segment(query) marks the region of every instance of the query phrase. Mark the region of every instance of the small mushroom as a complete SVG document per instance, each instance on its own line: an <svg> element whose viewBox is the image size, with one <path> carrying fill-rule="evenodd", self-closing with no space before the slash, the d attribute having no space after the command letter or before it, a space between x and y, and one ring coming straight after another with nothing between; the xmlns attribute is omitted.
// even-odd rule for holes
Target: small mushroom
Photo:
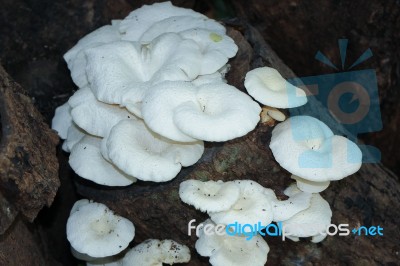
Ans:
<svg viewBox="0 0 400 266"><path fill-rule="evenodd" d="M294 175L313 182L323 182L339 180L358 171L362 163L362 152L356 144L344 137L335 135L324 123L315 118L308 116L294 116L279 124L273 130L270 145L271 150L276 160L281 166Z"/></svg>
<svg viewBox="0 0 400 266"><path fill-rule="evenodd" d="M248 92L254 99L263 104L271 107L280 108L292 108L301 106L307 103L306 93L301 89L293 85L284 79L276 69L268 67L261 67L249 71L246 75L244 84Z"/></svg>
<svg viewBox="0 0 400 266"><path fill-rule="evenodd" d="M262 124L266 124L270 126L273 126L275 123L275 121L283 122L286 118L285 114L284 114L280 111L278 109L266 106L262 106L262 111L260 115L260 121Z"/></svg>
<svg viewBox="0 0 400 266"><path fill-rule="evenodd" d="M285 232L286 237L294 241L299 241L299 237L312 237L312 242L317 243L323 240L327 235L325 231L331 223L332 212L330 208L329 203L320 196L321 195L317 193L312 195L310 207L300 212L293 216L289 219L282 222L282 227ZM283 192L288 196L292 196L300 191L296 186L296 184L292 184Z"/></svg>
<svg viewBox="0 0 400 266"><path fill-rule="evenodd" d="M123 266L161 266L164 264L162 263L172 265L176 263L185 263L189 262L191 257L189 248L176 242L172 240L165 240L149 239L131 249L125 256L122 261Z"/></svg>
<svg viewBox="0 0 400 266"><path fill-rule="evenodd" d="M239 198L231 208L225 211L215 212L209 212L210 217L216 224L230 224L236 222L240 224L257 224L259 221L263 224L270 224L273 219L273 209L272 204L276 197L273 191L263 187L256 182L251 180L237 180L233 182L240 188L240 194Z"/></svg>
<svg viewBox="0 0 400 266"><path fill-rule="evenodd" d="M212 181L203 182L198 180L186 180L180 184L179 193L180 197L182 201L195 207L203 212L214 212L225 211L232 207L233 204L238 200L239 196L240 189L232 182Z"/></svg>
<svg viewBox="0 0 400 266"><path fill-rule="evenodd" d="M100 203L90 202L87 200L81 200L76 203L72 209L67 222L67 237L72 247L78 252L94 258L101 258L115 255L124 250L135 235L135 226L127 219L114 214L113 212L104 205Z"/></svg>
<svg viewBox="0 0 400 266"><path fill-rule="evenodd" d="M255 235L248 241L245 237L236 235L232 236L225 234L216 234L218 233L207 234L204 232L207 225L212 224L210 225L217 226L209 219L203 222L203 228L200 232L200 236L195 245L196 250L201 256L210 257L209 263L214 266L241 266L245 265L258 266L264 266L267 261L268 254L270 249L268 245L260 235Z"/></svg>

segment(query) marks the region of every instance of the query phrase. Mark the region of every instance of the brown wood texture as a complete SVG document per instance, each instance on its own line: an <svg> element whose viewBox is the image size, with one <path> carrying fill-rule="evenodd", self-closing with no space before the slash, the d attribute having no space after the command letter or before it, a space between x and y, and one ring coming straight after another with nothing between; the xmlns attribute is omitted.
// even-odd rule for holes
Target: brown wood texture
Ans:
<svg viewBox="0 0 400 266"><path fill-rule="evenodd" d="M30 98L26 95L21 87L11 79L0 65L0 104L1 130L0 153L0 199L3 203L0 209L0 234L4 233L12 223L18 212L32 222L44 205L50 206L55 196L59 186L58 171L58 162L55 155L58 138L54 131L49 129L48 125L44 122L43 118L33 105Z"/></svg>

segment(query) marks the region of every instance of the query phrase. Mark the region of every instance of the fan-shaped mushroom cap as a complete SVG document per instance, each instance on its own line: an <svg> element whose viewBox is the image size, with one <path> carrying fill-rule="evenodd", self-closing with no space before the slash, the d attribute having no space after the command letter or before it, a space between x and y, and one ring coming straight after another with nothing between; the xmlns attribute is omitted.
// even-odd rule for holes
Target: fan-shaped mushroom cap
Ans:
<svg viewBox="0 0 400 266"><path fill-rule="evenodd" d="M163 182L168 181L175 177L179 172L182 166L186 167L196 163L201 156L204 150L204 144L200 141L189 143L181 143L172 141L150 131L142 121L123 120L114 126L109 135L105 140L108 157L117 167L126 173L139 179L145 181Z"/></svg>
<svg viewBox="0 0 400 266"><path fill-rule="evenodd" d="M103 204L91 202L85 200L77 202L78 207L74 207L67 221L67 237L72 247L78 252L86 254L92 257L105 257L114 255L119 253L125 249L134 237L135 233L135 229L132 223L128 220L115 214Z"/></svg>
<svg viewBox="0 0 400 266"><path fill-rule="evenodd" d="M272 132L270 147L277 162L288 171L295 175L308 180L318 182L322 182L341 179L358 171L362 163L362 155L361 151L355 143L341 136L333 135L332 131L322 122L315 118L307 116L294 116L277 125Z"/></svg>
<svg viewBox="0 0 400 266"><path fill-rule="evenodd" d="M100 151L101 138L94 137L86 134L77 144L73 146L69 159L69 163L72 169L81 177L92 181L100 185L113 186L127 186L137 181L136 178L128 175L123 172L115 166L103 158Z"/></svg>
<svg viewBox="0 0 400 266"><path fill-rule="evenodd" d="M277 70L269 67L261 67L249 71L246 75L244 85L251 96L256 100L267 106L278 108L292 108L301 106L307 103L306 93L301 89L288 82L281 76Z"/></svg>
<svg viewBox="0 0 400 266"><path fill-rule="evenodd" d="M233 204L238 200L239 196L240 189L233 182L211 181L204 182L197 180L186 180L180 184L179 193L181 200L186 203L191 205L200 210L204 212L212 212L225 211L232 207Z"/></svg>
<svg viewBox="0 0 400 266"><path fill-rule="evenodd" d="M231 86L224 83L214 83L206 84L196 87L189 83L185 82L164 82L149 91L144 99L142 107L142 115L147 125L156 132L168 138L178 141L189 141L193 139L197 139L209 141L224 141L245 135L250 131L254 129L258 122L261 109L258 104L252 101L250 97Z"/></svg>

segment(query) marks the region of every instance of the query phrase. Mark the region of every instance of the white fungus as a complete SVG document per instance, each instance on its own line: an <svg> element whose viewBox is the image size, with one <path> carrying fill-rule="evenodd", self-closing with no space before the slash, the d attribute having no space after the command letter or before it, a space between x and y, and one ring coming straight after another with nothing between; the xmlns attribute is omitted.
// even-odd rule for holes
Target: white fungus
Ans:
<svg viewBox="0 0 400 266"><path fill-rule="evenodd" d="M276 69L268 67L261 67L249 71L246 75L244 84L248 92L254 99L263 104L271 107L280 108L292 108L301 106L307 103L306 93L301 89L293 85L284 79Z"/></svg>
<svg viewBox="0 0 400 266"><path fill-rule="evenodd" d="M270 145L271 149L276 161L284 168L291 173L304 179L316 182L323 182L335 180L339 180L358 171L362 163L362 155L361 151L356 144L344 137L335 135L324 123L315 118L307 116L294 116L279 124L273 130Z"/></svg>
<svg viewBox="0 0 400 266"><path fill-rule="evenodd" d="M225 211L232 207L233 204L238 200L240 191L239 187L232 182L212 181L203 182L198 180L186 180L180 184L179 190L179 194L182 201L195 207L203 212L214 212Z"/></svg>
<svg viewBox="0 0 400 266"><path fill-rule="evenodd" d="M77 252L85 254L91 257L100 258L114 255L119 253L125 249L134 237L135 233L135 226L127 219L114 214L113 212L104 205L100 203L90 202L87 200L83 200L77 202L73 207L67 222L67 237L71 245Z"/></svg>
<svg viewBox="0 0 400 266"><path fill-rule="evenodd" d="M215 233L211 234L205 234L206 226L210 224L216 226L212 221L208 219L203 224L203 228L200 232L200 236L195 245L196 250L201 256L210 257L209 263L214 266L241 266L245 265L258 266L263 266L267 261L269 246L260 235L255 235L249 241L243 236L233 236L225 234L220 235Z"/></svg>
<svg viewBox="0 0 400 266"><path fill-rule="evenodd" d="M185 263L189 262L191 257L189 248L176 242L172 240L167 240L149 239L136 246L127 252L121 263L125 266L161 266L165 264L171 265L177 263Z"/></svg>

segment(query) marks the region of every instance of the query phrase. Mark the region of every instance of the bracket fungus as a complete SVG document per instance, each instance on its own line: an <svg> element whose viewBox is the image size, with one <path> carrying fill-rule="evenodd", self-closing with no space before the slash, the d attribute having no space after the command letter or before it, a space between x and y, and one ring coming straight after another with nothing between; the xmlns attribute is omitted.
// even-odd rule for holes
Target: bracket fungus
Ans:
<svg viewBox="0 0 400 266"><path fill-rule="evenodd" d="M80 253L87 255L94 258L99 258L111 256L119 253L125 249L135 236L135 226L128 220L115 214L103 204L87 201L89 200L79 200L73 207L67 222L67 237L73 249Z"/></svg>

